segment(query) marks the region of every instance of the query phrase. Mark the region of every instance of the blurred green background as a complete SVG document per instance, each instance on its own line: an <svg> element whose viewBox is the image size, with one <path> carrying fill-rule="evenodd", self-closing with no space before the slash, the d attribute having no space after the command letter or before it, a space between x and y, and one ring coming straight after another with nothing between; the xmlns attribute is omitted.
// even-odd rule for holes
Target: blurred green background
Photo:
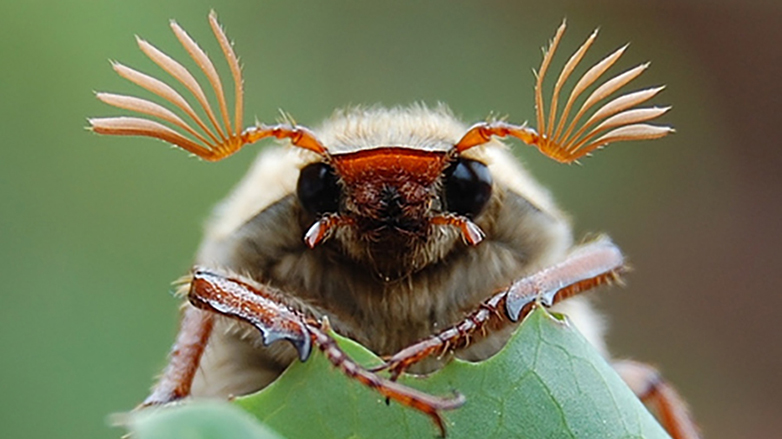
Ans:
<svg viewBox="0 0 782 439"><path fill-rule="evenodd" d="M656 363L689 401L708 438L776 437L782 429L782 345L778 321L782 204L781 102L782 90L782 6L778 2L700 1L595 2L449 1L341 2L73 1L50 0L0 3L0 280L0 438L112 438L123 432L109 427L107 415L129 409L143 399L174 337L178 302L169 294L170 282L187 271L209 209L233 186L253 158L256 145L220 164L206 164L152 140L101 137L84 130L87 117L119 113L94 99L92 91L139 92L112 72L106 59L114 59L161 77L160 71L137 50L132 35L139 34L180 60L187 58L166 25L174 17L211 53L218 52L205 17L215 7L243 61L246 83L246 120L274 121L281 107L306 125L315 125L335 108L351 104L446 103L467 121L481 120L492 111L519 121L534 119L531 70L539 65L541 48L564 16L570 24L559 62L596 26L602 30L588 62L630 40L632 45L615 72L650 59L653 67L633 86L668 84L656 103L675 106L663 121L677 126L677 134L661 141L613 146L580 166L559 166L520 146L519 154L571 214L578 233L608 231L626 252L636 270L628 276L628 288L600 292L599 299L613 328L608 339L616 355Z"/></svg>

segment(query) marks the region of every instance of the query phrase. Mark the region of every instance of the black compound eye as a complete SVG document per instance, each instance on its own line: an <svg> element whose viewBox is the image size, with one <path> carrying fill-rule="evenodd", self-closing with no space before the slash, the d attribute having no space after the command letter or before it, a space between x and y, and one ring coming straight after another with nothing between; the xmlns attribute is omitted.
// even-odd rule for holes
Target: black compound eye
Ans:
<svg viewBox="0 0 782 439"><path fill-rule="evenodd" d="M481 213L490 199L492 190L492 179L487 166L479 161L460 158L445 169L444 182L447 211L472 218Z"/></svg>
<svg viewBox="0 0 782 439"><path fill-rule="evenodd" d="M336 212L339 206L340 190L334 170L327 164L318 162L306 166L301 170L297 185L297 195L304 209L314 214L332 213Z"/></svg>

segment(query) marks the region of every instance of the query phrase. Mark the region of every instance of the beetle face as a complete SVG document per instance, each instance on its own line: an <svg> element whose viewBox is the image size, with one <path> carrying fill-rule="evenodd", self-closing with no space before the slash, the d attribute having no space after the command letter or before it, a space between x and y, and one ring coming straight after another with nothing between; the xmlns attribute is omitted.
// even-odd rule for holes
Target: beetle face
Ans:
<svg viewBox="0 0 782 439"><path fill-rule="evenodd" d="M331 215L339 218L343 226L333 235L340 249L361 265L368 265L385 278L401 276L433 262L440 247L453 245L455 234L438 233L439 226L431 220L450 213L446 210L446 197L444 180L452 178L454 161L443 151L427 151L406 147L380 147L330 156L328 162L316 162L303 168L299 178L297 192L303 208L316 216Z"/></svg>
<svg viewBox="0 0 782 439"><path fill-rule="evenodd" d="M430 219L441 212L441 198L438 190L442 171L446 163L445 154L438 152L426 152L404 148L380 148L333 157L334 167L341 179L343 190L343 214L354 223L356 238L371 248L372 253L378 254L408 251L431 237Z"/></svg>

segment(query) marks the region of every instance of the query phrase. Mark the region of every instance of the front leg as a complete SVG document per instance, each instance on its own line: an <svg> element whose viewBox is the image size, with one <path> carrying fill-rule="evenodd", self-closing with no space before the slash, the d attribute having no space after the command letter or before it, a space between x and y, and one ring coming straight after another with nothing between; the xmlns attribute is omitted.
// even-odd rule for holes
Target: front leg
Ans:
<svg viewBox="0 0 782 439"><path fill-rule="evenodd" d="M432 355L441 355L447 352L466 348L476 339L520 321L537 306L541 305L549 307L563 300L600 285L616 280L625 268L622 253L608 238L601 238L576 249L569 254L564 261L516 281L508 287L481 303L477 309L469 314L460 322L436 334L426 338L396 353L374 371L389 370L391 377L395 379L414 364Z"/></svg>
<svg viewBox="0 0 782 439"><path fill-rule="evenodd" d="M577 248L568 255L564 261L514 282L511 286L486 300L463 320L433 336L424 339L396 353L374 371L388 370L394 380L411 366L431 355L440 355L450 351L466 348L475 339L521 320L537 306L551 306L568 298L597 286L616 280L625 268L622 255L618 248L605 237ZM697 439L701 436L684 402L672 386L663 380L655 369L643 364L628 361L614 362L614 367L622 378L642 401L656 409L661 422L673 439Z"/></svg>
<svg viewBox="0 0 782 439"><path fill-rule="evenodd" d="M306 361L310 355L313 345L319 348L330 362L346 375L375 390L383 396L428 415L440 430L441 435L445 437L445 426L439 412L460 407L465 402L461 394L451 398L435 397L379 376L361 366L344 353L330 334L327 320L319 321L286 304L286 296L281 292L242 278L229 276L203 269L196 269L191 280L188 298L191 304L209 314L214 313L251 324L260 331L265 346L279 340L287 340L297 349L301 361Z"/></svg>

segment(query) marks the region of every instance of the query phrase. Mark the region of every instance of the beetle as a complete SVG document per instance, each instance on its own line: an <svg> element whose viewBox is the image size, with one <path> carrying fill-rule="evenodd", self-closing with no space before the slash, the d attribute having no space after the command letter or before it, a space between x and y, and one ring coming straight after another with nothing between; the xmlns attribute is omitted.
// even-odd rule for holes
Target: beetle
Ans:
<svg viewBox="0 0 782 439"><path fill-rule="evenodd" d="M503 347L516 323L537 306L548 306L566 314L598 350L606 355L599 315L579 293L620 278L626 266L621 252L606 236L575 246L569 224L548 193L514 159L499 139L514 137L560 163L572 163L613 142L662 138L674 129L645 123L664 114L670 107L637 108L658 94L664 87L649 88L607 99L646 70L648 63L634 67L592 88L627 48L616 50L583 73L559 110L561 90L597 37L594 31L564 65L547 105L543 97L543 82L566 27L562 22L544 55L535 86L536 128L493 119L467 127L445 107L352 108L338 111L315 130L299 125L286 115L278 125L257 124L243 130L243 78L232 46L212 11L208 20L230 69L234 85L234 110L230 113L221 78L208 56L175 21L171 30L208 79L218 103L214 109L197 81L187 69L145 40L136 38L141 51L191 92L206 118L201 118L184 97L162 81L116 62L112 68L121 76L164 99L192 120L187 122L167 108L146 99L103 92L96 94L102 102L161 120L127 116L90 119L91 129L98 134L145 136L164 140L208 161L220 161L248 144L272 137L286 141L287 147L264 150L234 191L214 210L192 270L182 281L182 295L186 297L180 329L164 373L142 406L168 403L191 395L225 397L253 392L271 383L295 358L306 361L315 345L342 371L387 397L428 414L445 435L440 411L458 408L465 398L432 396L395 382L403 371L426 373L439 368L451 356L481 361ZM639 396L657 406L664 424L674 438L696 438L699 434L682 399L650 366L627 361L615 363L617 370ZM369 371L346 356L328 333L331 327L385 357L385 365Z"/></svg>

